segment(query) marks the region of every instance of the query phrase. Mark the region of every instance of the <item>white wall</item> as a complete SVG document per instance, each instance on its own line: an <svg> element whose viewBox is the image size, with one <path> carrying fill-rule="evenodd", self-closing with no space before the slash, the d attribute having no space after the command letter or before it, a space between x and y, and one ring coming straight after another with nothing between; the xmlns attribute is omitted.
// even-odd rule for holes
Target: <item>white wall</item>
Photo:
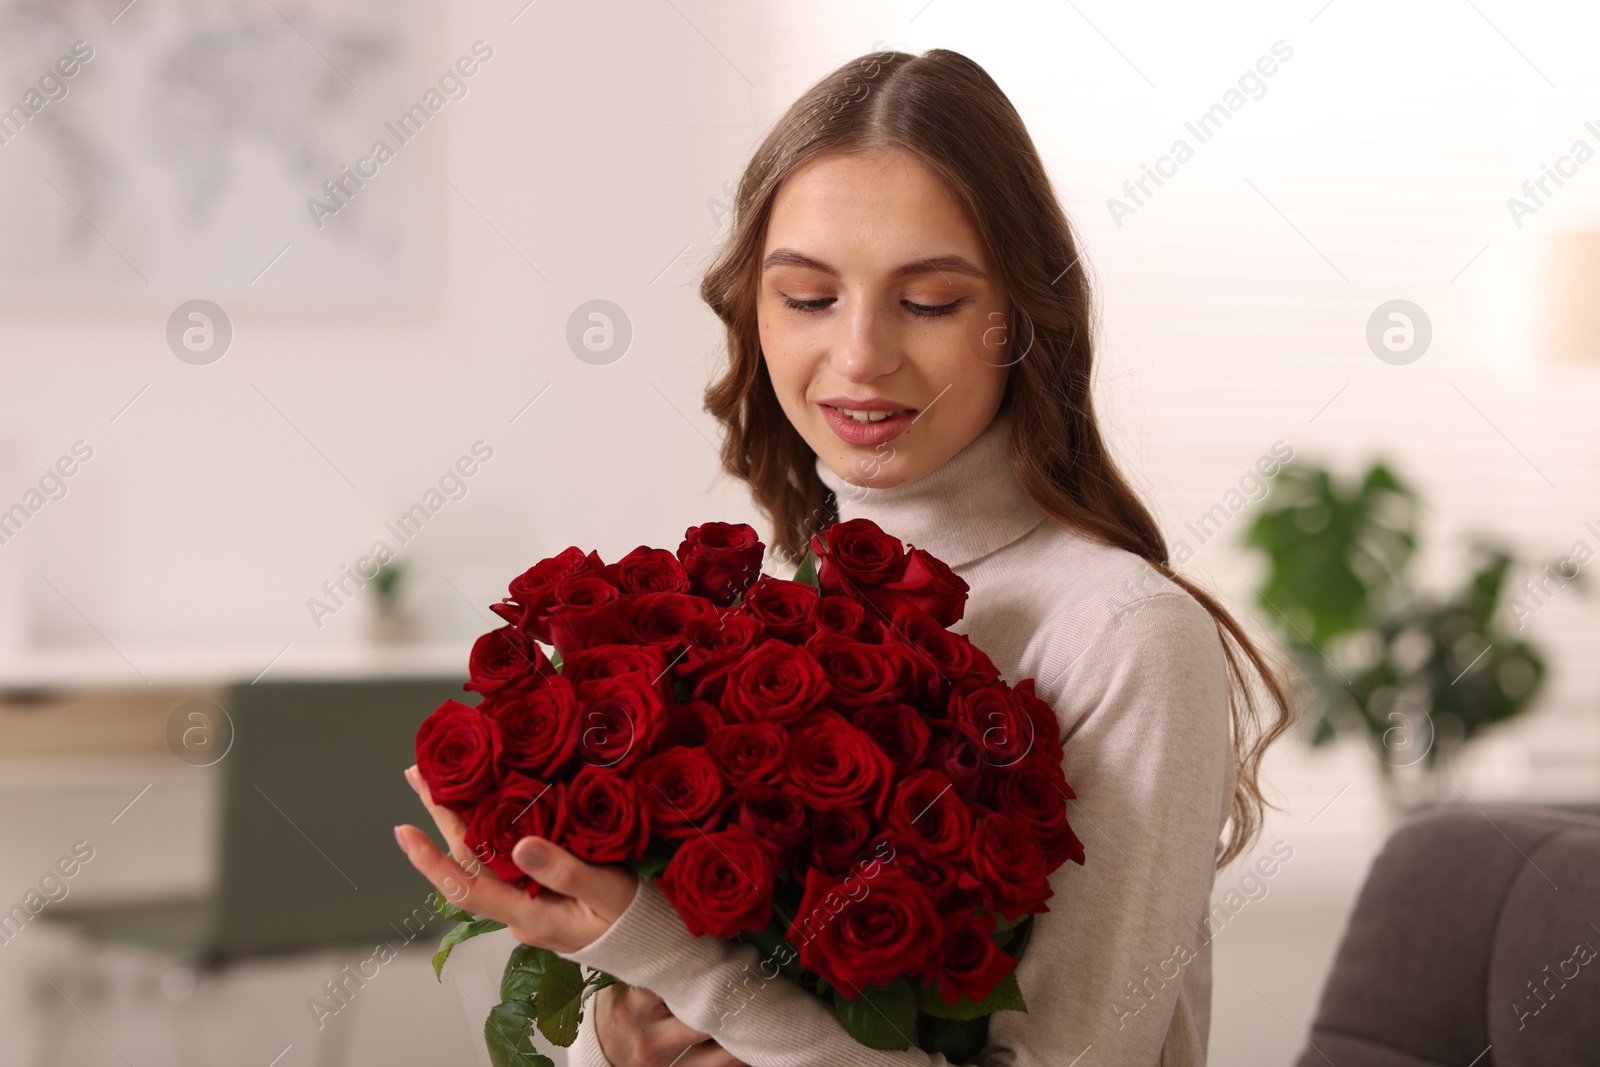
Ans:
<svg viewBox="0 0 1600 1067"><path fill-rule="evenodd" d="M983 63L1020 109L1081 232L1102 306L1101 419L1175 541L1275 441L1348 470L1378 453L1392 458L1425 495L1429 575L1452 580L1463 531L1499 531L1539 560L1564 553L1600 515L1600 366L1546 366L1532 349L1534 234L1600 224L1600 161L1587 165L1519 229L1504 202L1580 136L1600 148L1600 78L1590 53L1600 15L1577 4L1380 5L1360 0L1215 6L905 2L738 5L703 2L572 4L512 1L427 6L418 88L480 37L498 52L391 175L415 183L426 218L423 296L407 306L320 307L264 298L231 300L235 346L212 367L183 365L164 346L164 321L182 295L0 298L0 503L8 503L77 438L93 442L96 457L0 554L0 592L39 644L144 650L232 643L315 650L362 640L361 609L342 611L318 631L304 604L478 438L496 455L409 549L430 634L465 637L486 625L465 599L484 605L527 562L576 542L612 558L641 542L671 546L693 521L758 519L741 489L720 479L700 394L720 360L720 330L695 290L720 228L711 210L773 119L811 81L880 40L910 50L949 46ZM1278 982L1295 1026L1306 1021L1344 908L1386 826L1364 754L1345 749L1311 755L1284 749L1269 780L1286 809L1274 824L1306 857L1218 956L1218 1062L1284 1062L1299 1042L1242 981ZM1600 619L1595 602L1567 589L1528 626L1552 656L1554 675L1543 709L1481 746L1459 780L1473 796L1600 797ZM1281 38L1294 56L1146 205L1117 225L1105 204ZM636 338L622 361L600 368L574 359L562 336L572 308L599 296L627 309ZM1424 306L1436 330L1431 351L1409 367L1377 361L1362 338L1372 308L1399 296ZM1253 568L1232 545L1248 520L1238 516L1186 568L1247 609ZM0 148L0 172L45 199L48 157L21 141ZM1301 956L1271 952L1300 905L1319 918ZM4 99L47 57L8 57ZM372 101L373 115L393 113L405 99Z"/></svg>

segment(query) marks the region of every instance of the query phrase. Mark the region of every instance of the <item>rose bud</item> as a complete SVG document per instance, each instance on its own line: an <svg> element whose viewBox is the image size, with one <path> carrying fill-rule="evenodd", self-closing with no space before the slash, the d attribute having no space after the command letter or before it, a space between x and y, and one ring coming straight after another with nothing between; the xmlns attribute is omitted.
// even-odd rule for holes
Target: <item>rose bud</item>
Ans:
<svg viewBox="0 0 1600 1067"><path fill-rule="evenodd" d="M676 555L690 578L690 593L706 597L719 606L729 605L759 575L765 549L753 528L747 524L711 523L688 528Z"/></svg>

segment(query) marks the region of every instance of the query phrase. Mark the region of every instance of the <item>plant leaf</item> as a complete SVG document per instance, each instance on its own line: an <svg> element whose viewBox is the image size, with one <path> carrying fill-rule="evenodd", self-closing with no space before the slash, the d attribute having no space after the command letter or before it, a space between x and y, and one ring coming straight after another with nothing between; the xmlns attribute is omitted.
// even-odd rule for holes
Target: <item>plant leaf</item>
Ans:
<svg viewBox="0 0 1600 1067"><path fill-rule="evenodd" d="M503 973L500 994L503 1001L533 998L549 966L559 959L552 950L519 943L509 957Z"/></svg>
<svg viewBox="0 0 1600 1067"><path fill-rule="evenodd" d="M459 922L442 937L439 948L433 957L433 966L438 980L442 981L442 968L456 945L477 936L505 928L505 924L492 919L474 919L468 922Z"/></svg>
<svg viewBox="0 0 1600 1067"><path fill-rule="evenodd" d="M644 880L649 881L655 878L665 869L669 861L667 857L655 856L647 856L638 860L628 860L624 863Z"/></svg>
<svg viewBox="0 0 1600 1067"><path fill-rule="evenodd" d="M1014 971L1000 980L983 1000L975 1002L963 995L955 1006L944 1001L937 991L937 982L916 989L917 1005L922 1012L936 1018L959 1021L971 1020L1003 1010L1027 1011Z"/></svg>
<svg viewBox="0 0 1600 1067"><path fill-rule="evenodd" d="M818 562L814 552L809 546L800 564L795 573L793 581L815 587L819 587Z"/></svg>
<svg viewBox="0 0 1600 1067"><path fill-rule="evenodd" d="M533 1006L524 1000L511 1000L494 1006L486 1017L484 1034L492 1067L554 1067L553 1061L535 1050L532 1039L531 1025L533 1018Z"/></svg>
<svg viewBox="0 0 1600 1067"><path fill-rule="evenodd" d="M920 1041L919 1046L928 1051L943 1053L952 1064L968 1063L976 1060L988 1041L988 1016L975 1019L958 1021L920 1015L918 1019Z"/></svg>
<svg viewBox="0 0 1600 1067"><path fill-rule="evenodd" d="M469 922L477 917L451 903L444 895L442 891L435 888L435 910L441 917L451 921L460 922Z"/></svg>
<svg viewBox="0 0 1600 1067"><path fill-rule="evenodd" d="M557 957L545 971L537 993L534 998L534 1008L539 1030L552 1042L563 1047L568 1047L575 1041L582 1016L584 981L581 968L577 963Z"/></svg>
<svg viewBox="0 0 1600 1067"><path fill-rule="evenodd" d="M619 978L601 971L595 970L590 973L585 984L585 988L581 998L584 1003L596 993L609 986L616 985L627 986Z"/></svg>
<svg viewBox="0 0 1600 1067"><path fill-rule="evenodd" d="M850 1034L867 1047L883 1050L904 1050L911 1046L917 1023L917 996L909 981L902 977L883 985L868 985L855 999L848 999L836 987L833 996L835 1013Z"/></svg>

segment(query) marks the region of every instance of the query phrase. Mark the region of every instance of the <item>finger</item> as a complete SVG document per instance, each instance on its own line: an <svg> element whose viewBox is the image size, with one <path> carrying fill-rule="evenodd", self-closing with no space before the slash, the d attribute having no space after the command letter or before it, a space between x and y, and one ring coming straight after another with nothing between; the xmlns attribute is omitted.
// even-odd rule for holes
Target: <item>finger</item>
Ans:
<svg viewBox="0 0 1600 1067"><path fill-rule="evenodd" d="M630 987L627 994L630 999L630 1007L642 1017L649 1019L658 1019L670 1017L672 1013L661 997L651 990L643 987Z"/></svg>
<svg viewBox="0 0 1600 1067"><path fill-rule="evenodd" d="M416 766L412 764L404 773L407 781L418 795L433 821L448 844L451 855L469 869L476 870L475 859L465 844L466 825L464 819L456 812L433 801L427 785Z"/></svg>
<svg viewBox="0 0 1600 1067"><path fill-rule="evenodd" d="M520 917L518 906L528 901L525 893L501 881L485 868L471 875L452 857L440 851L424 831L408 824L395 827L396 840L412 865L440 890L451 903L460 908L510 924Z"/></svg>
<svg viewBox="0 0 1600 1067"><path fill-rule="evenodd" d="M558 893L581 901L609 924L625 910L634 897L639 882L636 874L620 866L587 864L554 842L538 837L524 837L512 850L513 862L542 885Z"/></svg>

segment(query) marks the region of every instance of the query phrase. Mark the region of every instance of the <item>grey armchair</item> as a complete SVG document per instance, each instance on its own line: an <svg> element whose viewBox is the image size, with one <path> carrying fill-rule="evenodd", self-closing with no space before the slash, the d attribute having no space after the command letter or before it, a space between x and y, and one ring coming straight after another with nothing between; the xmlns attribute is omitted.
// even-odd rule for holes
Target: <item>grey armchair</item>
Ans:
<svg viewBox="0 0 1600 1067"><path fill-rule="evenodd" d="M1600 1064L1600 818L1540 808L1462 805L1423 815L1400 827L1373 863L1326 983L1306 1047L1295 1067L1594 1067Z"/></svg>

